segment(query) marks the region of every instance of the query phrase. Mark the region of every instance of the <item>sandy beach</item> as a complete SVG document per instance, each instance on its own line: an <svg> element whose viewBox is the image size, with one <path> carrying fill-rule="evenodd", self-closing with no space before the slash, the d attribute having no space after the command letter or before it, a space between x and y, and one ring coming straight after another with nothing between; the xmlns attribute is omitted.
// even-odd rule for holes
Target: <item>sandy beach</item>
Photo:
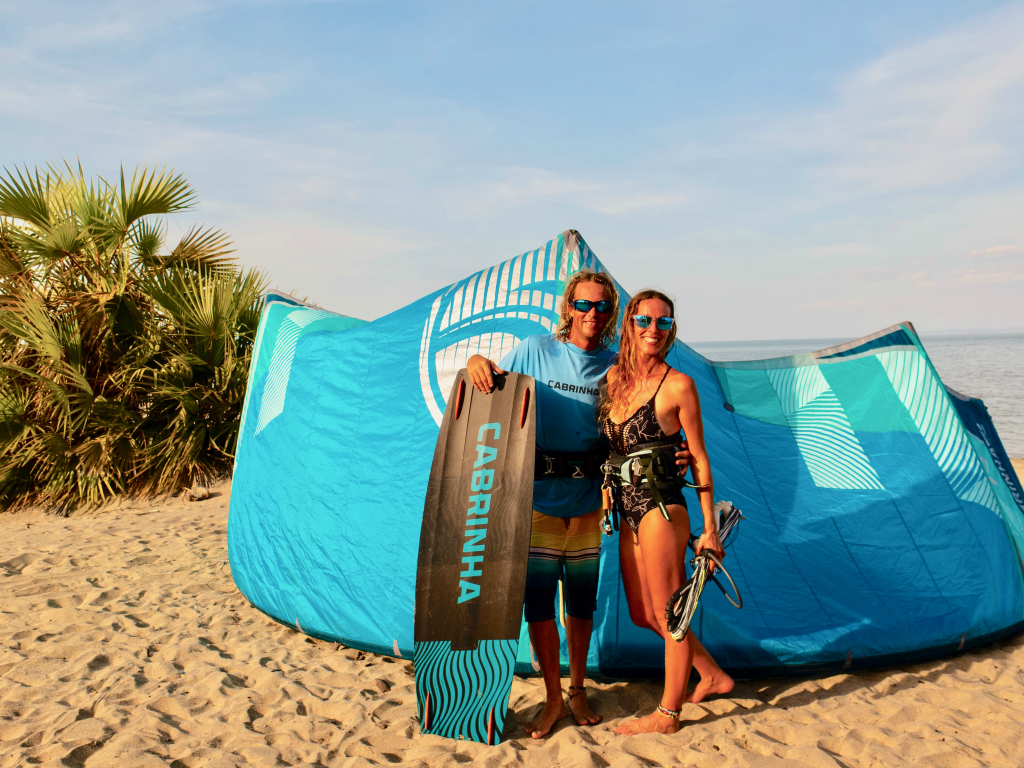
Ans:
<svg viewBox="0 0 1024 768"><path fill-rule="evenodd" d="M411 664L315 640L276 623L252 608L233 584L227 559L226 532L230 483L224 483L202 502L125 503L97 513L60 519L37 511L0 515L0 612L0 768L30 765L85 766L381 765L447 766L475 761L487 766L638 766L690 764L701 766L1024 766L1024 635L955 658L893 669L807 680L782 679L740 682L731 696L684 707L681 733L622 738L609 730L623 720L653 710L661 690L658 681L590 681L592 703L606 722L583 729L563 719L549 738L537 742L525 736L521 725L538 713L544 695L539 678L515 678L504 742L496 748L419 735ZM1014 460L1018 473L1024 475L1024 461Z"/></svg>

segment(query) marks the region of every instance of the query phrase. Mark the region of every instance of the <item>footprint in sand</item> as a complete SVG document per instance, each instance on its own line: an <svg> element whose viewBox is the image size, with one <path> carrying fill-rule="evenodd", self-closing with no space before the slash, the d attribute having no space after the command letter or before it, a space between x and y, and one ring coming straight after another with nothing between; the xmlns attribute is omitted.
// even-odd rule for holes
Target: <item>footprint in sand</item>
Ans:
<svg viewBox="0 0 1024 768"><path fill-rule="evenodd" d="M73 609L78 607L84 602L83 598L77 595L73 595L47 599L46 607L52 609L62 609L69 608Z"/></svg>
<svg viewBox="0 0 1024 768"><path fill-rule="evenodd" d="M254 725L258 719L264 718L264 714L254 705L251 705L247 710L246 714L248 718L248 722L244 726L250 730L255 730Z"/></svg>
<svg viewBox="0 0 1024 768"><path fill-rule="evenodd" d="M107 667L111 664L109 657L103 654L101 654L96 656L86 664L89 671L94 672Z"/></svg>
<svg viewBox="0 0 1024 768"><path fill-rule="evenodd" d="M26 553L0 563L0 567L6 571L6 575L10 576L21 575L25 567L37 560L38 556L34 554Z"/></svg>
<svg viewBox="0 0 1024 768"><path fill-rule="evenodd" d="M115 599L121 594L121 590L117 588L113 588L102 592L88 604L93 605L103 605Z"/></svg>
<svg viewBox="0 0 1024 768"><path fill-rule="evenodd" d="M219 647L207 638L201 637L197 639L201 645L210 650L217 652L221 658L229 660L235 658L230 654L226 653Z"/></svg>
<svg viewBox="0 0 1024 768"><path fill-rule="evenodd" d="M145 565L152 564L160 559L160 555L153 554L151 555L141 555L128 561L127 566Z"/></svg>
<svg viewBox="0 0 1024 768"><path fill-rule="evenodd" d="M374 709L371 713L371 716L383 721L386 714L390 711L398 707L402 706L402 702L397 700L389 700L384 702L379 706Z"/></svg>

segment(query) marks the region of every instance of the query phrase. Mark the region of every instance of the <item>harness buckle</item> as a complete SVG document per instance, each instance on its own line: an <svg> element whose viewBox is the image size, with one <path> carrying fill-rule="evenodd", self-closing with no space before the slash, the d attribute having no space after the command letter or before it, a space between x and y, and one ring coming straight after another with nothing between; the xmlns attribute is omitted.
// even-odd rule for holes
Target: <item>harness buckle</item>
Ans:
<svg viewBox="0 0 1024 768"><path fill-rule="evenodd" d="M545 475L553 475L555 470L554 465L554 458L550 456L545 455L544 457L546 464Z"/></svg>
<svg viewBox="0 0 1024 768"><path fill-rule="evenodd" d="M585 474L583 473L581 464L574 464L575 468L574 473L570 476L573 478L584 478Z"/></svg>

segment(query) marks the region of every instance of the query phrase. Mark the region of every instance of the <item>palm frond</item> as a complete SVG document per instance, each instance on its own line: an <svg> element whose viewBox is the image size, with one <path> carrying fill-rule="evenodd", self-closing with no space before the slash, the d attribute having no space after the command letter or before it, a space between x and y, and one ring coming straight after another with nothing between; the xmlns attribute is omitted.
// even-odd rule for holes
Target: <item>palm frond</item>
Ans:
<svg viewBox="0 0 1024 768"><path fill-rule="evenodd" d="M0 280L24 273L26 268L19 257L11 240L9 230L14 227L5 219L0 219Z"/></svg>
<svg viewBox="0 0 1024 768"><path fill-rule="evenodd" d="M149 263L158 256L159 252L163 245L166 234L166 228L161 220L144 219L137 222L132 228L129 238L134 254L145 263Z"/></svg>
<svg viewBox="0 0 1024 768"><path fill-rule="evenodd" d="M182 263L191 263L197 266L216 269L234 266L236 260L228 255L234 253L229 236L222 232L211 228L203 229L193 226L168 256L163 257L163 266L171 266Z"/></svg>
<svg viewBox="0 0 1024 768"><path fill-rule="evenodd" d="M0 328L26 344L30 350L54 362L59 361L62 356L61 340L55 324L42 296L35 292L27 292L0 300Z"/></svg>
<svg viewBox="0 0 1024 768"><path fill-rule="evenodd" d="M165 167L159 171L145 167L132 173L130 184L126 184L123 167L120 176L120 185L118 198L119 206L118 214L123 227L123 231L127 232L134 223L143 217L154 214L168 214L186 210L194 206L196 199L195 194L187 180L180 174L175 175L173 169L169 170Z"/></svg>
<svg viewBox="0 0 1024 768"><path fill-rule="evenodd" d="M193 226L169 255L159 256L167 229L159 215L191 207L195 196L187 182L173 171L142 168L116 185L86 177L81 167L66 163L33 173L18 170L0 181L0 259L0 506L7 508L32 503L44 504L62 514L81 506L95 506L117 494L172 493L193 482L205 482L230 470L265 280L261 273L237 270L226 233Z"/></svg>
<svg viewBox="0 0 1024 768"><path fill-rule="evenodd" d="M47 227L50 223L49 195L50 179L48 175L39 173L38 168L34 174L30 173L26 167L24 173L15 165L15 174L5 167L6 178L0 176L0 215L14 218L39 227Z"/></svg>
<svg viewBox="0 0 1024 768"><path fill-rule="evenodd" d="M4 451L15 444L31 427L28 416L31 406L31 395L14 380L7 376L0 374L0 451Z"/></svg>

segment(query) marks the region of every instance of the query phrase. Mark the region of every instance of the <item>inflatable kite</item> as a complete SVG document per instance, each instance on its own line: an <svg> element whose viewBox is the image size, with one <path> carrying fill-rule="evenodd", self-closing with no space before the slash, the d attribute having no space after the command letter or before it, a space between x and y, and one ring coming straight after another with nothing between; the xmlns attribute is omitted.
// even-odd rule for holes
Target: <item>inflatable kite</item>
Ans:
<svg viewBox="0 0 1024 768"><path fill-rule="evenodd" d="M745 512L726 563L746 603L738 612L714 589L704 595L691 626L724 668L746 678L909 663L968 649L1024 629L1024 494L983 404L944 387L911 323L902 323L841 346L784 358L743 362L713 362L677 341L667 361L697 381L717 495ZM411 659L418 541L431 459L449 390L457 372L474 353L498 360L525 336L554 330L565 280L580 269L608 272L576 231L568 231L540 247L468 277L370 323L271 294L266 297L253 357L237 449L228 530L230 564L237 587L260 611L309 635L373 652ZM589 674L628 676L657 674L663 663L662 640L631 624L618 570L616 540L605 538ZM536 670L524 628L516 669Z"/></svg>

